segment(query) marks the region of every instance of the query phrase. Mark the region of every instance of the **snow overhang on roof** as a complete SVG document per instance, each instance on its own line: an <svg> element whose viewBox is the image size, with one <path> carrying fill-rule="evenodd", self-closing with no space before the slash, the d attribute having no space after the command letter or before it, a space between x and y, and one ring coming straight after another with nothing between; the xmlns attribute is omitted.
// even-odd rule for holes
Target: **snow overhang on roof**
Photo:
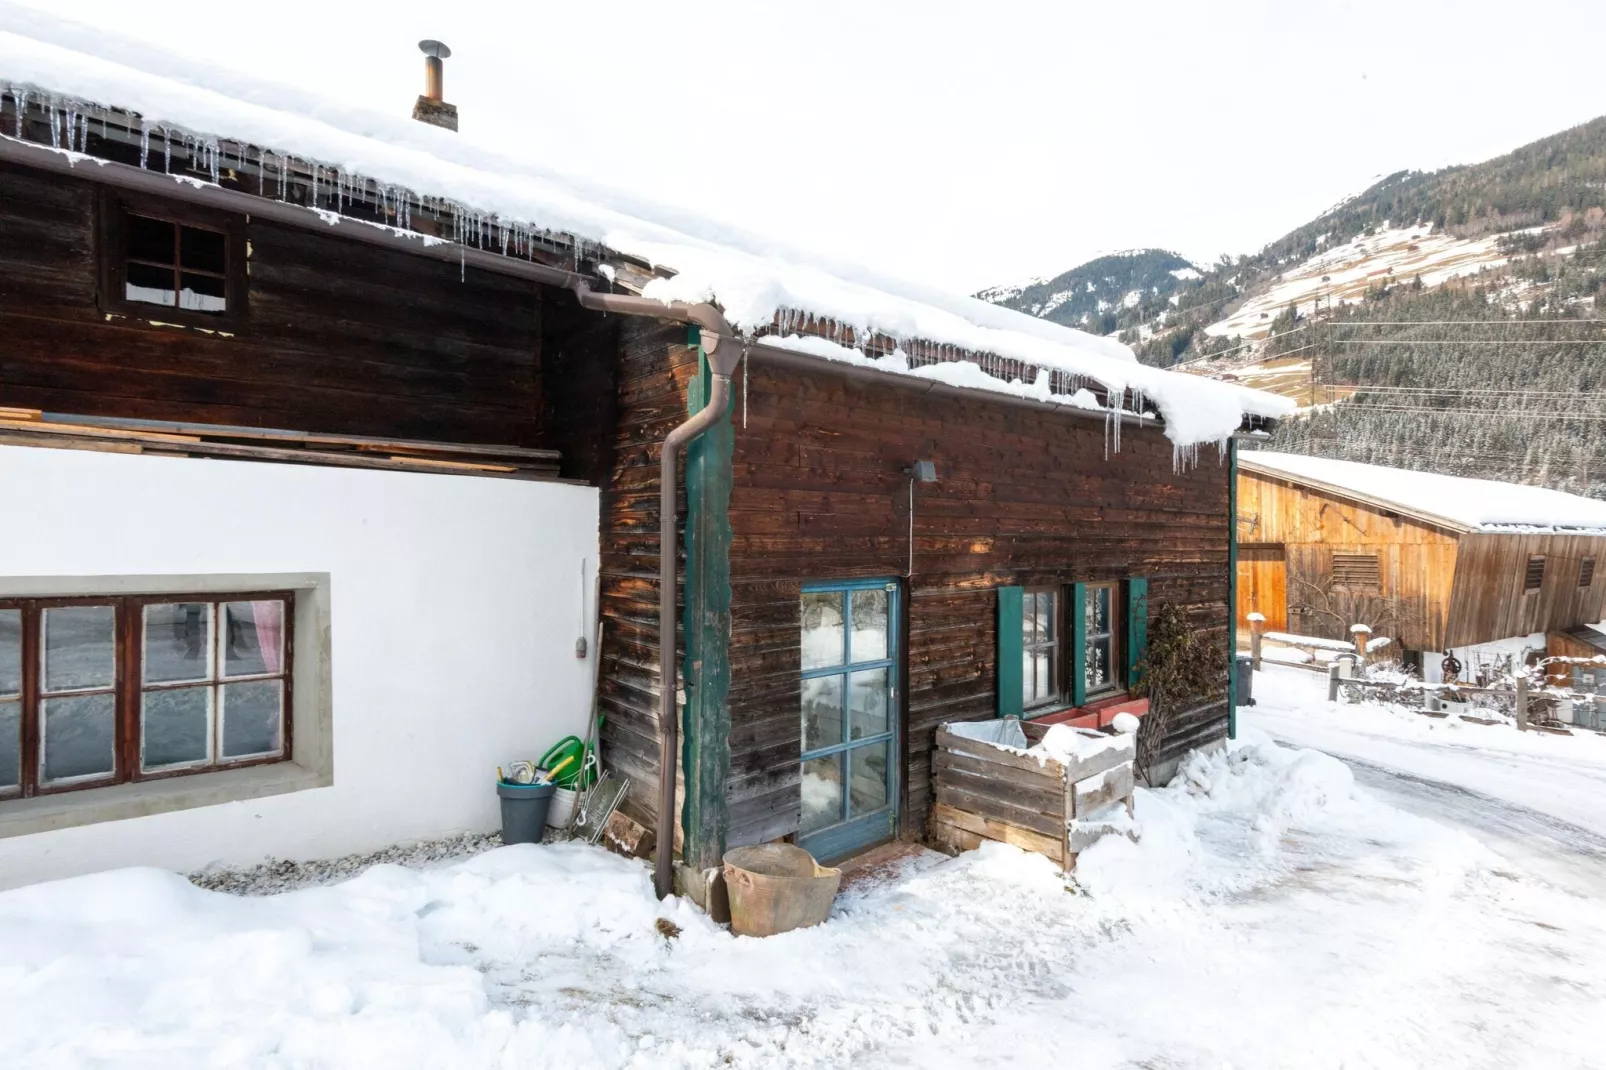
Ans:
<svg viewBox="0 0 1606 1070"><path fill-rule="evenodd" d="M298 200L336 226L353 216L508 255L599 272L611 282L666 302L715 302L736 329L767 344L969 387L1104 411L1108 415L1157 413L1179 453L1226 439L1253 418L1275 419L1293 410L1293 401L1252 389L1140 365L1126 345L982 302L821 259L630 194L532 167L423 124L348 107L290 87L268 84L36 11L0 3L0 85L10 124L0 135L13 142L23 138L22 105L44 109L55 148L70 152L122 122L125 140L137 135L140 166L170 168L174 144L188 157L180 167L199 186L248 169L264 179L258 190Z"/></svg>
<svg viewBox="0 0 1606 1070"><path fill-rule="evenodd" d="M1238 458L1241 470L1277 478L1405 515L1435 526L1462 533L1606 535L1606 502L1535 486L1399 469L1390 467L1268 451L1243 452Z"/></svg>

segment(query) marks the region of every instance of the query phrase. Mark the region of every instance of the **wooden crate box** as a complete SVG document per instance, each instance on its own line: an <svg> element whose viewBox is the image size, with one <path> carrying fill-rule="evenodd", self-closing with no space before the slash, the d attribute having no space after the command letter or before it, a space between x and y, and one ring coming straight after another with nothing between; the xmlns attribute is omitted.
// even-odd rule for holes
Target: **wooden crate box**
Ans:
<svg viewBox="0 0 1606 1070"><path fill-rule="evenodd" d="M1070 873L1077 856L1105 834L1129 831L1134 785L1135 735L1110 735L1085 729L1070 729L1100 746L1066 761L1030 754L1022 749L970 738L950 724L939 727L933 759L935 795L930 821L930 839L938 845L955 852L977 848L985 839L1006 843L1049 857ZM1027 722L1022 725L1030 742L1040 741L1046 729Z"/></svg>

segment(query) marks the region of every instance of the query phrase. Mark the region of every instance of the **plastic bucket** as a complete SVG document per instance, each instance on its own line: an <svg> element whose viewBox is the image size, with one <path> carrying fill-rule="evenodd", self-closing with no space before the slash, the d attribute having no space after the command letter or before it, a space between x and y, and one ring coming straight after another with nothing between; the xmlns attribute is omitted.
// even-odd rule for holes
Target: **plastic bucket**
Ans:
<svg viewBox="0 0 1606 1070"><path fill-rule="evenodd" d="M727 852L722 858L731 911L731 931L737 935L766 936L819 924L827 918L840 884L841 870L820 866L809 852L790 844L777 843L738 848Z"/></svg>
<svg viewBox="0 0 1606 1070"><path fill-rule="evenodd" d="M572 819L576 802L577 794L575 789L558 787L552 796L546 819L547 826L559 829L567 828Z"/></svg>
<svg viewBox="0 0 1606 1070"><path fill-rule="evenodd" d="M500 798L503 844L542 843L550 803L556 789L555 785L522 785L498 781L497 792Z"/></svg>

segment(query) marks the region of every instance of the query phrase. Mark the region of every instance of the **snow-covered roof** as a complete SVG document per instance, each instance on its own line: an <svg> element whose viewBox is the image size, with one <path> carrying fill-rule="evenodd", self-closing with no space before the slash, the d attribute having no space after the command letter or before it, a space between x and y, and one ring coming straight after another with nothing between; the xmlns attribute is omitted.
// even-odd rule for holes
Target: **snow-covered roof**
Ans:
<svg viewBox="0 0 1606 1070"><path fill-rule="evenodd" d="M1415 471L1361 463L1265 451L1241 453L1239 467L1251 471L1286 477L1296 482L1389 507L1439 525L1472 532L1565 532L1606 534L1606 502L1541 487Z"/></svg>
<svg viewBox="0 0 1606 1070"><path fill-rule="evenodd" d="M518 162L463 137L401 117L362 110L291 87L265 82L30 9L0 3L0 87L62 106L89 104L138 114L148 130L162 128L204 139L226 139L389 185L412 196L444 199L498 223L567 235L664 269L641 292L664 301L717 302L732 325L748 334L772 330L797 312L830 320L861 338L880 336L1023 361L1041 370L1035 382L1007 382L996 376L970 376L965 384L1084 406L1087 399L1051 394L1052 370L1100 383L1119 399L1129 389L1164 418L1167 435L1179 448L1223 440L1249 415L1279 417L1293 405L1277 395L1141 365L1125 345L982 302L887 277L861 266L832 262L638 196ZM937 364L911 367L895 353L880 365L927 378L951 379L956 371ZM798 348L785 334L767 342Z"/></svg>

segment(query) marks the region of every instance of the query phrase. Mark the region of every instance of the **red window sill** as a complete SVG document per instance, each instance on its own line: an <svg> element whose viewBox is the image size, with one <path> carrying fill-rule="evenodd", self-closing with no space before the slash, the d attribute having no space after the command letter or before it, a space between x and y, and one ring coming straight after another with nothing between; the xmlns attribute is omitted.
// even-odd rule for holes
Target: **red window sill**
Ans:
<svg viewBox="0 0 1606 1070"><path fill-rule="evenodd" d="M1141 717L1149 711L1149 700L1145 698L1133 699L1118 695L1096 701L1080 707L1074 707L1029 718L1032 722L1045 725L1066 724L1076 727L1098 729L1109 726L1115 716L1124 712Z"/></svg>

